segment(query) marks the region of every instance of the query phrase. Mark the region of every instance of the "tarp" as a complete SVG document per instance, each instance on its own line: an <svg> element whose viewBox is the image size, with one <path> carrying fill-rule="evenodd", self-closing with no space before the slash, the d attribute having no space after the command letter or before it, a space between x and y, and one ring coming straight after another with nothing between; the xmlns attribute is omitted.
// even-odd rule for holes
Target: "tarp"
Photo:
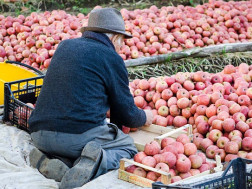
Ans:
<svg viewBox="0 0 252 189"><path fill-rule="evenodd" d="M29 158L29 153L34 147L31 140L30 135L26 132L12 126L8 126L4 124L0 124L0 189L57 189L59 183L51 179L46 178L36 169L30 167ZM112 188L118 189L122 188L123 189L127 188L133 189L137 189L142 188L129 183L125 182L121 180L117 179L118 174L118 170L115 170L103 175L79 188L82 189L90 188L101 189L114 189Z"/></svg>

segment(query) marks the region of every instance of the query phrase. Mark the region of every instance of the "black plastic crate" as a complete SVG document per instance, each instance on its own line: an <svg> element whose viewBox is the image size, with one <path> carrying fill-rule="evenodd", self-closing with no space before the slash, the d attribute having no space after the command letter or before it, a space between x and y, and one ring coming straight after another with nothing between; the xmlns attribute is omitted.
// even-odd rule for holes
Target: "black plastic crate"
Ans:
<svg viewBox="0 0 252 189"><path fill-rule="evenodd" d="M38 96L39 96L43 82L43 80L44 76L40 76L38 77L32 78L5 83L4 88L4 114L3 121L7 123L7 121L21 129L25 130L25 131L29 132L28 120L32 111L35 109L25 104L30 103L35 104Z"/></svg>
<svg viewBox="0 0 252 189"><path fill-rule="evenodd" d="M182 185L172 186L164 185L160 182L156 182L152 184L152 188L155 189L176 189L180 188L187 189L252 189L252 168L251 171L247 170L247 165L252 163L252 160L245 159L241 158L238 158L231 161L226 169L220 177L213 179L208 180L204 180L201 182L197 182L189 185L185 185L181 186ZM232 167L232 172L231 170Z"/></svg>

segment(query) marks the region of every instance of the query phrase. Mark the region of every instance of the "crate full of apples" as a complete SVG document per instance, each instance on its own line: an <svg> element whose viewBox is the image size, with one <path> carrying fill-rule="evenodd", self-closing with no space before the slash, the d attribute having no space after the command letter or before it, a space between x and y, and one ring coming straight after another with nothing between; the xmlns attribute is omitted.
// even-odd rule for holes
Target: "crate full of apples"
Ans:
<svg viewBox="0 0 252 189"><path fill-rule="evenodd" d="M183 179L190 179L208 174L210 174L210 170L214 171L212 172L222 171L222 166L220 156L216 155L216 162L212 161L208 161L205 154L201 152L197 151L197 147L192 141L189 135L185 134L181 134L176 137L172 136L183 129L187 128L191 125L187 125L172 131L163 135L157 137L151 142L146 144L143 151L137 153L134 157L134 161L122 159L121 164L119 171L119 179L127 181L143 187L151 187L151 184L155 181L160 181L166 184L177 182ZM125 166L126 163L132 164L128 166Z"/></svg>

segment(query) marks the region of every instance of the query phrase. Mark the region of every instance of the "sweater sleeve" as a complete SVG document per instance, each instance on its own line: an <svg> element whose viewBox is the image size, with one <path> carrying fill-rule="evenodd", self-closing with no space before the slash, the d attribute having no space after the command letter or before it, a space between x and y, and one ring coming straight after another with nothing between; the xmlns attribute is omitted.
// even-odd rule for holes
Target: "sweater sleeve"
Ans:
<svg viewBox="0 0 252 189"><path fill-rule="evenodd" d="M146 116L144 111L140 109L135 105L133 97L131 93L130 94L129 86L128 73L126 68L122 59L118 57L116 61L110 62L110 67L107 69L110 69L109 74L109 78L108 93L110 106L111 122L116 123L120 129L122 125L133 128L140 127L144 125L146 121Z"/></svg>

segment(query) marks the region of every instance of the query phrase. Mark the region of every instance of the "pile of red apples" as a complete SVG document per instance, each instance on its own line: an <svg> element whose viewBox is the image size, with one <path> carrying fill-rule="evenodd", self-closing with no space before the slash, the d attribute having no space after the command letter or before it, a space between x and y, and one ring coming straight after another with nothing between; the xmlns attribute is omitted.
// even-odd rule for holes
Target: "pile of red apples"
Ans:
<svg viewBox="0 0 252 189"><path fill-rule="evenodd" d="M176 128L189 124L193 125L193 145L190 149L202 150L206 155L207 158L214 159L215 155L219 155L222 161L229 161L238 157L252 159L252 81L252 66L242 62L237 68L232 65L227 65L220 73L211 73L200 71L193 73L184 73L180 72L175 75L147 79L136 79L129 83L129 87L134 99L135 103L140 109L151 110L154 116L153 124L166 127L173 126ZM179 148L176 144L170 144L178 150ZM127 127L123 127L123 131L128 133ZM162 146L160 153L164 152L164 146ZM173 169L170 165L169 169ZM178 161L178 155L176 160Z"/></svg>
<svg viewBox="0 0 252 189"><path fill-rule="evenodd" d="M125 9L120 10L125 21L126 30L133 35L133 39L127 39L120 53L124 60L134 58L145 56L145 57L179 51L186 48L202 47L210 45L251 41L252 37L252 1L233 1L227 2L221 1L209 0L209 2L202 5L198 5L194 7L180 5L176 7L172 6L158 8L152 5L149 9L129 11Z"/></svg>
<svg viewBox="0 0 252 189"><path fill-rule="evenodd" d="M68 14L62 10L55 10L51 12L47 11L43 13L39 13L33 12L28 16L20 15L17 17L10 17L12 16L5 17L2 15L0 15L0 63L7 59L9 60L22 62L35 68L38 68L42 70L49 67L51 59L59 43L63 40L80 37L82 33L78 30L86 23L88 18L81 13L76 16Z"/></svg>
<svg viewBox="0 0 252 189"><path fill-rule="evenodd" d="M150 56L178 51L188 48L198 47L202 47L210 45L225 43L244 42L251 41L252 35L252 1L231 2L216 1L210 0L210 2L205 4L194 7L180 5L176 7L173 6L163 7L159 9L155 6L142 10L138 9L131 11L124 9L120 10L125 21L125 25L126 31L133 35L133 38L125 40L125 44L122 48L120 54L123 60L145 56ZM50 62L59 43L63 40L80 37L81 35L80 28L87 25L89 15L84 15L80 13L77 16L69 14L62 10L55 10L51 12L47 11L43 13L32 12L29 16L20 15L15 17L0 15L0 62L7 60L20 61L31 66L42 70L48 68ZM99 6L94 8L100 8Z"/></svg>
<svg viewBox="0 0 252 189"><path fill-rule="evenodd" d="M144 151L137 153L134 157L134 161L157 169L169 173L171 176L171 182L173 183L178 181L198 174L211 169L215 167L217 163L211 162L207 162L205 154L201 152L197 152L197 148L195 144L191 142L189 137L185 133L178 136L176 140L173 138L166 138L161 141L161 146L157 141L153 141L145 145ZM146 171L146 169L133 165L126 167L126 171L151 180L156 181L161 181L161 174L151 171Z"/></svg>

